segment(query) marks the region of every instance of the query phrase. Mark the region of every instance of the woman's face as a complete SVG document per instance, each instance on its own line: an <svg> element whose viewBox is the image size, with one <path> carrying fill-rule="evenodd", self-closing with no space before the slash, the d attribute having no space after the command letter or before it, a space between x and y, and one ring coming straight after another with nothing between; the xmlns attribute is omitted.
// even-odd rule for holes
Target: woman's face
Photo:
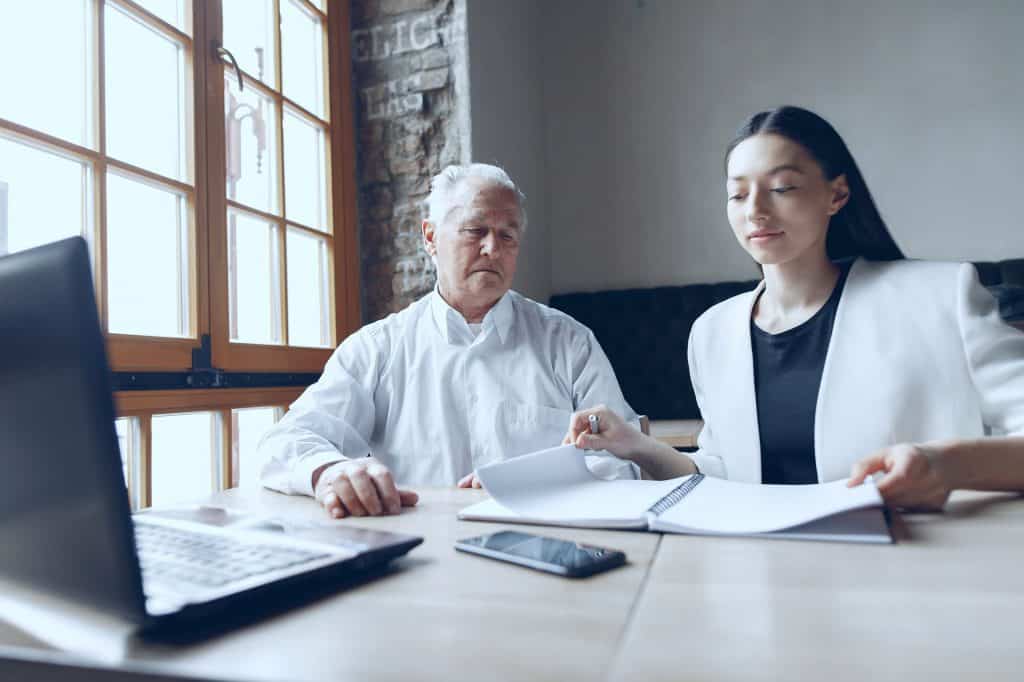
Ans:
<svg viewBox="0 0 1024 682"><path fill-rule="evenodd" d="M829 181L818 164L802 146L780 135L766 134L749 137L734 148L727 164L727 214L734 233L741 246L761 265L778 265L811 255L825 257L825 240L830 217L845 205L849 194L845 175Z"/></svg>

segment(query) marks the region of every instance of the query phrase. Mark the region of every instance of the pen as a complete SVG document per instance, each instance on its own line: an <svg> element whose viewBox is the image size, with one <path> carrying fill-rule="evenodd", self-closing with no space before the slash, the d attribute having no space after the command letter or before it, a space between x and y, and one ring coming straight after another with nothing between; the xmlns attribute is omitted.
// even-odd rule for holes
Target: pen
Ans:
<svg viewBox="0 0 1024 682"><path fill-rule="evenodd" d="M599 418L597 414L592 414L588 416L590 434L599 434Z"/></svg>

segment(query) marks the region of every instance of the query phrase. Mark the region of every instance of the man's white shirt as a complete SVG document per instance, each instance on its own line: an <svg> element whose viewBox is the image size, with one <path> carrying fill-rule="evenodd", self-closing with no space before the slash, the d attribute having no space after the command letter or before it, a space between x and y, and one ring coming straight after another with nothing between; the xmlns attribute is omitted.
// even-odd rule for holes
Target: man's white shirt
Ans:
<svg viewBox="0 0 1024 682"><path fill-rule="evenodd" d="M325 463L372 454L391 470L400 485L449 486L481 466L558 444L566 433L571 412L603 403L629 421L637 419L622 394L610 363L590 330L568 316L509 290L486 315L477 331L435 291L400 312L365 327L346 339L331 356L320 379L301 395L281 421L268 431L259 444L259 454L264 463L260 481L266 486L289 494L312 494L311 472ZM604 477L636 477L636 469L627 462L608 457L587 457L591 470Z"/></svg>

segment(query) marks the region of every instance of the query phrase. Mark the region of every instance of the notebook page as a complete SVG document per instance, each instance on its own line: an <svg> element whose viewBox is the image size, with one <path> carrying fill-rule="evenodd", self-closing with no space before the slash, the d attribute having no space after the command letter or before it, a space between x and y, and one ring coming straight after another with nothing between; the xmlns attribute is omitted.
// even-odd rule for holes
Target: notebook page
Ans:
<svg viewBox="0 0 1024 682"><path fill-rule="evenodd" d="M545 517L535 518L519 514L510 510L491 498L482 501L460 510L457 515L460 520L501 522L506 523L538 525L555 525L569 527L598 528L613 529L646 529L646 519L631 517L623 519L588 519L584 520L568 518L555 518Z"/></svg>
<svg viewBox="0 0 1024 682"><path fill-rule="evenodd" d="M846 542L877 543L890 544L893 540L883 510L875 507L852 510L784 530L775 532L763 536L772 538L828 541L839 540Z"/></svg>
<svg viewBox="0 0 1024 682"><path fill-rule="evenodd" d="M679 484L679 480L659 481L616 480L608 481L596 478L587 468L584 459L585 453L570 444L525 455L481 468L478 475L484 487L502 507L533 520L564 521L572 520L590 523L610 522L618 525L623 522L646 528L646 510Z"/></svg>
<svg viewBox="0 0 1024 682"><path fill-rule="evenodd" d="M651 525L652 529L670 531L733 534L767 533L791 528L822 518L854 509L882 505L881 498L871 479L862 485L847 489L845 480L813 485L770 485L742 483L707 477L676 505L661 514Z"/></svg>

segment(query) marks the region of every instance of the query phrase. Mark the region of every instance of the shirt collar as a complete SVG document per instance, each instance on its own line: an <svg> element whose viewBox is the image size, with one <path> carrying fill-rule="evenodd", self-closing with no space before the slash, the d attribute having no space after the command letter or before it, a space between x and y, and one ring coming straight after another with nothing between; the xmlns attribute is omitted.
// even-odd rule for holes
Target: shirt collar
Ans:
<svg viewBox="0 0 1024 682"><path fill-rule="evenodd" d="M452 343L459 339L466 339L472 344L473 336L464 317L444 300L436 285L430 302L431 313L437 327L448 343ZM481 336L485 335L493 327L498 334L501 343L506 342L514 320L514 308L511 292L506 292L502 297L485 315L482 321Z"/></svg>

